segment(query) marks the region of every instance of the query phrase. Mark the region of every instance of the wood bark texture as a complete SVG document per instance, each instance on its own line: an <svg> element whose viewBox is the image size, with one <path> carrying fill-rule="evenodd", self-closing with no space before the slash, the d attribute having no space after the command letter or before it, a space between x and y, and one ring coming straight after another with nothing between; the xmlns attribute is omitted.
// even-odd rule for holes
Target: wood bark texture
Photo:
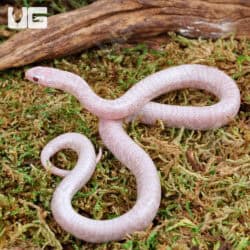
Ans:
<svg viewBox="0 0 250 250"><path fill-rule="evenodd" d="M7 24L7 15L8 5L2 5L4 6L0 6L0 25L5 24Z"/></svg>
<svg viewBox="0 0 250 250"><path fill-rule="evenodd" d="M184 36L196 38L196 37L211 38L227 37L233 34L236 38L250 37L250 1L246 0L99 0L85 7L73 11L52 16L48 18L48 29L32 30L29 29L19 32L0 45L0 70L12 67L16 67L28 64L45 59L51 59L75 53L94 46L98 46L106 42L128 41L156 36L170 31L177 32Z"/></svg>

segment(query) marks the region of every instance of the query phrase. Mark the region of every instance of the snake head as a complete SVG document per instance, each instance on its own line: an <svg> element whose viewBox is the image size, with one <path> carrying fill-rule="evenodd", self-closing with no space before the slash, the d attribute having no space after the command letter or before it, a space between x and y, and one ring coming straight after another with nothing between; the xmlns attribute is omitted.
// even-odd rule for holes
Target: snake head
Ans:
<svg viewBox="0 0 250 250"><path fill-rule="evenodd" d="M34 83L36 83L40 85L46 86L50 87L48 86L52 85L53 79L53 72L50 71L52 71L51 68L45 67L33 67L25 72L25 78Z"/></svg>
<svg viewBox="0 0 250 250"><path fill-rule="evenodd" d="M63 89L63 85L65 85L64 81L65 79L66 83L70 82L68 75L66 72L61 70L49 67L45 67L37 66L39 67L34 67L30 69L25 72L25 78L30 81L37 84L47 87L51 87L61 89ZM63 82L62 80L63 78Z"/></svg>
<svg viewBox="0 0 250 250"><path fill-rule="evenodd" d="M39 67L34 67L30 69L25 72L25 78L30 81L37 84L47 87L50 87L63 90L73 94L74 96L75 92L74 89L77 89L76 93L77 91L78 93L79 85L83 84L87 85L82 78L72 73L58 69L50 67L45 67L37 66Z"/></svg>

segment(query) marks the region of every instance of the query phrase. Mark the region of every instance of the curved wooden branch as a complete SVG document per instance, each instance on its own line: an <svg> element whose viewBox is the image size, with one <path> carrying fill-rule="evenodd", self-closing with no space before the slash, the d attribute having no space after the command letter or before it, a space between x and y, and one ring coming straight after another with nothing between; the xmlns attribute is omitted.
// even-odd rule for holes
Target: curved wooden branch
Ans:
<svg viewBox="0 0 250 250"><path fill-rule="evenodd" d="M183 35L189 37L194 37L215 38L224 37L234 34L237 38L246 37L250 38L250 2L239 0L170 0L99 0L90 5L70 12L57 15L50 17L48 21L48 28L41 30L26 30L18 33L2 44L0 46L0 70L3 69L29 64L36 61L44 59L50 59L78 52L84 49L101 44L105 42L112 42L122 40L127 41L142 38L151 37L166 32L171 31L178 32Z"/></svg>

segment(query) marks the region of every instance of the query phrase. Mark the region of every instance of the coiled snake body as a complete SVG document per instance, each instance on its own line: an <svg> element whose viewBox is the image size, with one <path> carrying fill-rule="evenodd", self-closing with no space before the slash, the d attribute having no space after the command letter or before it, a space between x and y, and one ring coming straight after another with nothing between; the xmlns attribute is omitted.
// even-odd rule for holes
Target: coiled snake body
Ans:
<svg viewBox="0 0 250 250"><path fill-rule="evenodd" d="M56 221L67 231L79 238L89 242L103 242L122 239L128 234L145 229L152 221L156 214L159 207L161 196L160 182L155 165L147 153L136 144L126 133L122 127L122 122L131 120L139 117L141 122L148 124L154 124L157 120L161 120L169 126L203 130L222 126L229 122L238 112L240 103L240 94L236 84L231 78L221 71L215 68L202 65L182 65L163 70L149 76L137 83L122 96L114 100L105 100L96 95L85 81L80 77L72 73L56 69L44 67L37 67L29 69L26 73L26 78L38 84L63 90L68 92L75 96L85 108L100 118L99 125L100 136L107 147L116 157L120 161L129 168L136 177L137 189L137 200L133 208L126 213L116 218L108 220L94 220L80 215L72 208L71 201L75 193L91 178L100 155L97 158L92 144L85 136L75 133L67 133L56 138L47 144L41 154L41 160L44 167L52 166L49 170L55 174L64 177L54 193L52 200L52 212ZM206 90L216 95L220 101L214 105L202 107L181 106L161 104L149 101L156 97L170 91L189 87ZM49 160L55 153L64 148L70 148L76 151L78 155L78 160L74 169L70 171L59 169L52 165Z"/></svg>

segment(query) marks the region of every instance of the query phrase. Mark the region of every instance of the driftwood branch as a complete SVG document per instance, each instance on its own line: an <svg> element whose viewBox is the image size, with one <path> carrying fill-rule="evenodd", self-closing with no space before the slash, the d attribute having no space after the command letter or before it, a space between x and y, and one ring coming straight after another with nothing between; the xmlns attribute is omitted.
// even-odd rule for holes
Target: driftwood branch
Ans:
<svg viewBox="0 0 250 250"><path fill-rule="evenodd" d="M3 5L5 6L0 6L0 24L7 24L7 13L8 5Z"/></svg>
<svg viewBox="0 0 250 250"><path fill-rule="evenodd" d="M225 37L233 34L238 38L245 37L250 38L250 2L239 0L141 0L99 0L88 6L69 12L50 17L48 21L48 28L39 30L26 30L18 33L2 44L0 46L0 70L3 69L29 64L36 61L44 59L50 59L78 52L84 49L101 44L105 42L123 41L127 41L155 36L170 31L177 32L188 37L195 37L214 38Z"/></svg>

